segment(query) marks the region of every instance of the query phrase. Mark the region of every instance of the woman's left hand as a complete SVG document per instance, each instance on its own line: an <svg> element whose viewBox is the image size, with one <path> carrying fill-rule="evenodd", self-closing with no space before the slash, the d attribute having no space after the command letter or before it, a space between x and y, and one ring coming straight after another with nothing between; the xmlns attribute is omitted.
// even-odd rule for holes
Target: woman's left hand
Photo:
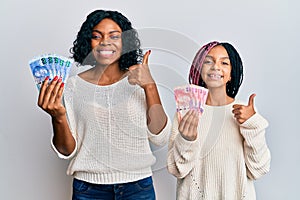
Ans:
<svg viewBox="0 0 300 200"><path fill-rule="evenodd" d="M136 84L142 87L143 89L147 84L151 84L155 83L151 75L148 64L148 58L151 52L150 50L148 51L147 51L143 57L143 59L142 64L132 65L134 66L129 67L128 78L128 82L133 85L137 85Z"/></svg>
<svg viewBox="0 0 300 200"><path fill-rule="evenodd" d="M257 95L253 94L249 97L248 105L243 105L237 104L233 105L233 109L232 112L238 123L242 124L243 123L256 113L254 109L254 97Z"/></svg>

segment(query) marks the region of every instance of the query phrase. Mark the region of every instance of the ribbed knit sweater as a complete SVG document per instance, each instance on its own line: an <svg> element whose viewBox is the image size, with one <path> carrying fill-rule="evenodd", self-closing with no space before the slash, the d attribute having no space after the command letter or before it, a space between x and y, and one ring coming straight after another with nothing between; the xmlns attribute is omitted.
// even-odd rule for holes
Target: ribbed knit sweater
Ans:
<svg viewBox="0 0 300 200"><path fill-rule="evenodd" d="M241 125L237 123L232 113L232 106L237 103L236 101L228 105L222 106L209 106L205 105L203 115L199 118L198 135L196 141L188 141L183 138L178 130L178 124L177 117L175 116L170 139L168 155L168 169L170 173L177 177L177 200L183 200L255 200L256 198L255 190L253 180L257 179L268 172L270 167L270 152L267 146L265 138L265 130L269 123L258 113L255 114Z"/></svg>
<svg viewBox="0 0 300 200"><path fill-rule="evenodd" d="M167 143L171 127L169 117L165 127L158 135L152 134L148 129L147 125L146 112L147 108L144 91L140 86L128 84L127 77L113 84L105 86L101 86L90 83L82 79L77 75L69 78L65 88L63 100L66 108L68 121L72 134L76 141L76 147L74 151L71 155L67 156L60 154L52 143L52 146L60 158L67 159L72 158L67 171L67 175L72 175L78 179L97 184L112 184L129 182L139 180L152 175L151 167L155 162L155 158L151 151L149 140L157 145L162 145Z"/></svg>

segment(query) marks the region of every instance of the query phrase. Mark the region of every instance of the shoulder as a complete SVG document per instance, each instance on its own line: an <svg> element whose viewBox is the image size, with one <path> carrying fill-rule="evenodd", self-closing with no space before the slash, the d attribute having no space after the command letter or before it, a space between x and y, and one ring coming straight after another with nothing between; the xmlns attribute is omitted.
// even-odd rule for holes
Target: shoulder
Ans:
<svg viewBox="0 0 300 200"><path fill-rule="evenodd" d="M78 81L79 83L78 78L80 78L76 75L72 76L70 76L66 81L64 91L63 93L65 97L72 96L74 93L76 89L76 88L80 88L78 86Z"/></svg>
<svg viewBox="0 0 300 200"><path fill-rule="evenodd" d="M76 80L77 75L73 75L75 76L71 76L67 79L66 84L66 88L69 88L74 87Z"/></svg>

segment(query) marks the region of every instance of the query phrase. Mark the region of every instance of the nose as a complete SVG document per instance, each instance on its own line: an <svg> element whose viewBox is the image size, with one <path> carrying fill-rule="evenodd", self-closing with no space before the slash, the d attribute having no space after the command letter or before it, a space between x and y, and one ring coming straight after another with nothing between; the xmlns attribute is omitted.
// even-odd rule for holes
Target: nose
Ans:
<svg viewBox="0 0 300 200"><path fill-rule="evenodd" d="M217 63L214 63L211 68L213 70L220 70L220 69Z"/></svg>
<svg viewBox="0 0 300 200"><path fill-rule="evenodd" d="M112 44L111 43L110 38L108 36L104 36L100 43L100 45L104 46Z"/></svg>

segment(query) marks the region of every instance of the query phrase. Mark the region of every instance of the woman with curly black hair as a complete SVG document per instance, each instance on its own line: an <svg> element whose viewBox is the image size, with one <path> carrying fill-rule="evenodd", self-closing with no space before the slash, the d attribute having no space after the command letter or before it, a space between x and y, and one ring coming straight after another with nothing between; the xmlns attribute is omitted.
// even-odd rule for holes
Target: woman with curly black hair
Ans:
<svg viewBox="0 0 300 200"><path fill-rule="evenodd" d="M121 28L122 32L122 52L118 62L119 62L119 66L121 70L126 70L131 66L136 64L137 62L141 60L142 51L140 49L140 41L138 37L137 31L133 28L131 22L126 18L122 16L116 11L107 11L97 10L91 13L90 13L86 20L83 24L77 36L77 39L73 42L74 46L70 50L73 55L75 61L81 64L94 65L95 63L94 57L91 54L92 48L91 43L93 30L92 28L98 24L102 19L108 18L114 21Z"/></svg>
<svg viewBox="0 0 300 200"><path fill-rule="evenodd" d="M64 85L59 77L55 77L50 83L47 77L41 87L38 105L52 117L53 133L52 147L61 158L68 159L72 158L67 171L68 175L74 176L73 185L73 199L137 199L149 200L155 199L155 194L151 176L152 176L151 166L156 161L151 151L149 141L161 146L167 142L170 129L170 122L162 106L156 85L151 75L148 65L149 50L143 57L140 44L136 30L132 28L131 22L119 12L115 11L96 10L88 15L81 27L73 46L70 50L75 61L80 65L90 65L90 68L68 79L68 84Z"/></svg>
<svg viewBox="0 0 300 200"><path fill-rule="evenodd" d="M254 104L255 93L249 97L248 103L244 103L235 99L243 80L243 64L238 52L232 45L226 42L222 43L214 41L203 46L197 53L190 69L189 79L191 84L199 85L208 89L208 95L204 111L202 115L195 111L190 110L179 122L175 116L169 144L168 159L168 169L170 173L177 177L177 200L198 200L202 199L213 200L254 200L256 198L253 180L258 179L269 171L271 158L269 149L266 143L265 136L265 130L268 125L268 121L255 111Z"/></svg>

